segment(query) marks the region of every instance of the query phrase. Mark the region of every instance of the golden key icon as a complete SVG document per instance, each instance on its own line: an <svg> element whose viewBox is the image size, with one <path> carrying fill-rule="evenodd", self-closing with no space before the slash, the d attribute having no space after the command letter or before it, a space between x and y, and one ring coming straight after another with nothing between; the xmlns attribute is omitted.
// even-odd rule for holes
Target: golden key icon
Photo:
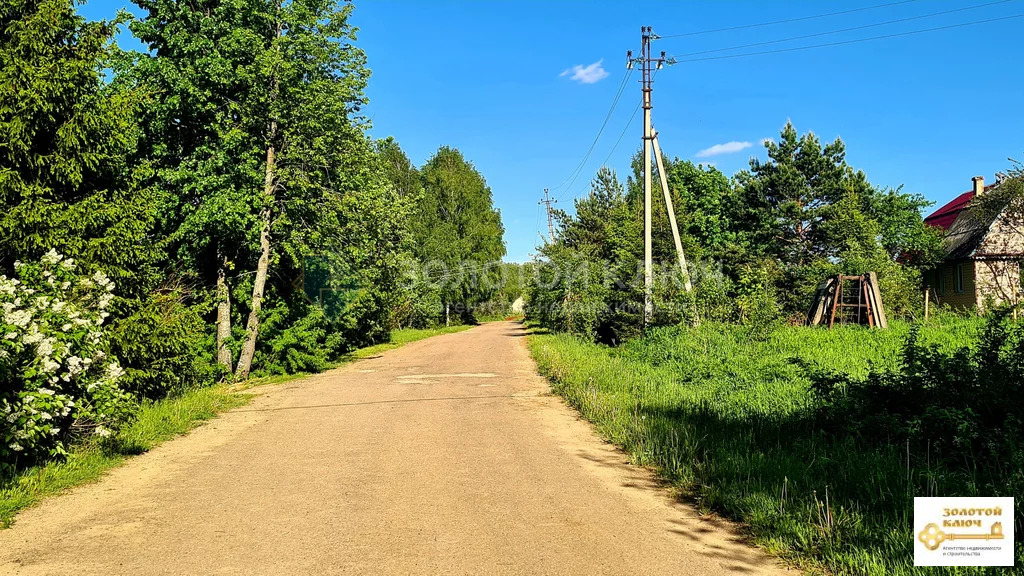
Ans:
<svg viewBox="0 0 1024 576"><path fill-rule="evenodd" d="M933 550L938 549L942 542L948 540L985 540L1004 539L1001 522L996 522L992 525L990 533L986 534L957 534L953 533L947 534L941 531L938 525L934 523L929 524L919 533L918 538L928 549Z"/></svg>

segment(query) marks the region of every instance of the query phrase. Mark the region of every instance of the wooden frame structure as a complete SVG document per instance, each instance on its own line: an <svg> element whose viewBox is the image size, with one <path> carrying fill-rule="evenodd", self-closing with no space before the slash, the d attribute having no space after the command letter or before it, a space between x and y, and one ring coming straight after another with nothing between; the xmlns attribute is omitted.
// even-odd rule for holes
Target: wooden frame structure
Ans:
<svg viewBox="0 0 1024 576"><path fill-rule="evenodd" d="M863 275L839 275L828 278L818 287L807 314L806 326L826 325L830 328L836 324L857 324L881 328L888 327L876 274L871 272Z"/></svg>

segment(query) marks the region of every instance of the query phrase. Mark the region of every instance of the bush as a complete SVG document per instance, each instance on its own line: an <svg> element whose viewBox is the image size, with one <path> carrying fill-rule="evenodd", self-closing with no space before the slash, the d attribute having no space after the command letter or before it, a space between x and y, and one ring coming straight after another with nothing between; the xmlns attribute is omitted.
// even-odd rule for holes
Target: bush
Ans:
<svg viewBox="0 0 1024 576"><path fill-rule="evenodd" d="M898 366L872 370L866 377L812 371L812 388L815 393L818 423L832 435L859 438L874 446L906 445L906 449L915 454L926 454L930 470L944 470L944 490L963 495L1019 495L1024 488L1024 325L1010 318L1008 311L1003 310L988 317L976 344L944 349L924 341L920 327L913 328L905 342ZM1024 512L1017 513L1017 530L1024 529Z"/></svg>
<svg viewBox="0 0 1024 576"><path fill-rule="evenodd" d="M75 436L108 436L132 416L135 406L130 396L118 385L124 372L116 359L108 354L102 326L109 313L105 310L113 298L113 283L100 271L88 277L76 274L76 263L51 250L36 264L15 264L17 279L0 276L0 305L3 311L0 329L0 413L3 424L0 451L0 472L7 473L19 465L30 464L45 456L66 455L66 443Z"/></svg>
<svg viewBox="0 0 1024 576"><path fill-rule="evenodd" d="M400 284L395 294L390 316L392 329L411 328L426 328L437 324L443 313L440 290L438 286L414 277L408 277L405 282Z"/></svg>
<svg viewBox="0 0 1024 576"><path fill-rule="evenodd" d="M342 335L336 328L332 327L321 306L295 303L290 307L283 301L278 300L274 307L269 310L263 324L263 341L258 349L256 361L260 374L279 374L303 372L319 372L328 368L330 361L339 355L342 344ZM292 315L296 309L305 313L296 319Z"/></svg>
<svg viewBox="0 0 1024 576"><path fill-rule="evenodd" d="M172 288L153 293L135 310L112 325L110 335L112 351L123 363L125 373L121 386L139 397L156 399L188 389L213 383L224 375L220 366L214 363L213 353L214 345L197 307L186 305L184 289Z"/></svg>
<svg viewBox="0 0 1024 576"><path fill-rule="evenodd" d="M976 345L947 350L922 341L920 327L912 328L903 347L899 365L893 368L876 369L863 378L827 373L814 373L813 388L819 404L819 418L829 427L881 442L906 441L946 453L955 464L967 458L990 462L1007 462L1024 455L1024 436L1021 431L1024 420L1024 325L1011 319L1004 311L988 318Z"/></svg>

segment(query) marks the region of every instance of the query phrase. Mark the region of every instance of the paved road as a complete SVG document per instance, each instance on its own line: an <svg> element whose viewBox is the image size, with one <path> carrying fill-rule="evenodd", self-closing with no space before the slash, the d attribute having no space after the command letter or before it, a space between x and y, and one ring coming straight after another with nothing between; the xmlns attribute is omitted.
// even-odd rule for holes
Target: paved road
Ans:
<svg viewBox="0 0 1024 576"><path fill-rule="evenodd" d="M628 466L626 456L604 443L555 396L535 371L517 323L495 323L410 344L340 369L284 385L260 388L261 396L248 407L231 412L116 469L99 482L25 511L10 530L0 531L0 574L659 574L692 575L785 573L723 522L700 519L690 507L672 501L648 472Z"/></svg>

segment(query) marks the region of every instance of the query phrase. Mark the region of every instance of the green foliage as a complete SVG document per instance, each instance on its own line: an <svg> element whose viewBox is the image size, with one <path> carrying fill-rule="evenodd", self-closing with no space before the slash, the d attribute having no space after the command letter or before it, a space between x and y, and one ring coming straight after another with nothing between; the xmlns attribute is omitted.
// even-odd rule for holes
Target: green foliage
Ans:
<svg viewBox="0 0 1024 576"><path fill-rule="evenodd" d="M937 232L924 225L920 211L929 204L920 196L893 190L880 190L869 184L863 172L856 171L845 162L845 146L840 139L823 146L813 134L798 135L791 123L786 124L778 142L767 141L768 162L751 159L751 170L738 173L739 198L733 224L738 242L748 247L747 252L772 259L777 263L781 274L774 284L785 315L797 316L803 313L818 284L828 275L877 272L887 312L894 317L918 316L921 270L934 264L941 255L941 240Z"/></svg>
<svg viewBox="0 0 1024 576"><path fill-rule="evenodd" d="M528 315L549 328L568 331L604 342L618 342L637 333L642 305L642 293L636 287L637 261L636 249L640 245L640 232L634 208L628 203L621 184L611 170L603 167L592 182L590 194L575 201L575 216L559 210L554 214L560 226L557 241L542 248L541 253L547 260L536 263L527 291Z"/></svg>
<svg viewBox="0 0 1024 576"><path fill-rule="evenodd" d="M818 416L822 425L833 434L854 436L874 445L906 444L914 453L926 452L934 464L936 483L940 477L946 493L953 485L961 495L1017 495L1024 490L1024 345L1024 325L1011 319L1006 309L993 313L986 321L976 345L944 350L923 340L920 327L915 327L907 338L896 366L874 368L868 375L859 377L822 371L814 373L813 389L818 401ZM1024 513L1017 513L1017 529L1024 528Z"/></svg>
<svg viewBox="0 0 1024 576"><path fill-rule="evenodd" d="M387 337L389 308L397 282L397 269L410 203L387 180L388 163L377 156L364 133L365 121L358 116L368 75L363 52L353 44L356 30L348 22L353 6L322 0L279 3L258 1L181 3L168 0L139 1L148 14L131 24L132 30L151 51L125 63L116 80L151 95L141 120L144 136L139 154L156 166L152 186L161 192L160 229L172 258L169 264L185 272L189 280L210 290L221 271L233 297L232 325L241 326L247 317L254 271L261 253L259 243L263 210L271 210L269 298L256 354L257 371L314 370L347 348ZM264 192L269 147L276 153L270 198ZM323 308L311 311L310 300Z"/></svg>
<svg viewBox="0 0 1024 576"><path fill-rule="evenodd" d="M506 254L502 236L504 231L499 212L493 207L492 194L483 177L458 149L442 146L420 170L424 190L410 221L411 239L415 255L424 268L423 278L438 286L442 303L446 308L454 304L466 312L492 295L498 279L499 267L491 265Z"/></svg>
<svg viewBox="0 0 1024 576"><path fill-rule="evenodd" d="M380 159L384 173L400 197L418 201L423 192L423 184L419 171L404 152L394 138L389 137L385 139L377 140L374 144L374 151Z"/></svg>
<svg viewBox="0 0 1024 576"><path fill-rule="evenodd" d="M270 238L262 323L254 351L257 373L321 371L352 348L388 340L399 302L413 303L403 325L436 322L442 288L426 281L407 290L400 283L400 264L411 250L409 222L423 201L425 181L439 200L435 216L460 242L455 261L493 262L504 254L501 223L483 178L457 151L442 149L422 177L392 140L373 143L366 137L367 120L360 115L369 71L350 22L353 6L332 0L137 1L142 16L123 15L115 22L89 22L77 13L75 0L10 1L0 16L0 223L0 273L12 274L16 262L57 259L55 249L75 259L49 278L73 273L117 282L117 294L105 293L100 310L90 309L74 278L62 279L72 292L46 296L67 304L65 310L22 310L38 297L13 296L6 311L12 315L0 389L4 422L0 460L4 469L64 453L70 430L108 432L126 419L132 402L122 389L143 400L183 394L229 375L229 368L216 363L215 319L219 310L229 310L227 349L238 356L251 310L262 231ZM99 341L98 329L64 331L60 314L79 309L79 318L101 313L111 326ZM447 302L477 303L495 290L469 282L446 294ZM124 22L146 49L140 53L120 51L111 39ZM92 367L75 364L68 379L49 381L62 362L85 362ZM106 377L91 375L106 364L99 354L120 358ZM18 295L28 282L8 286Z"/></svg>
<svg viewBox="0 0 1024 576"><path fill-rule="evenodd" d="M342 341L342 334L334 332L322 306L302 306L296 302L290 306L279 300L274 307L270 308L264 321L263 331L266 336L266 344L260 349L259 362L260 370L258 375L308 372L319 372L329 367L332 360L339 354ZM299 311L304 313L296 321L289 317Z"/></svg>
<svg viewBox="0 0 1024 576"><path fill-rule="evenodd" d="M112 57L109 43L117 22L88 22L78 14L73 0L6 1L0 17L0 206L0 267L10 273L14 260L34 261L53 248L77 260L80 266L90 272L101 269L117 282L123 294L139 296L150 277L154 251L147 229L152 218L151 195L135 184L142 167L129 165L127 159L135 144L136 132L133 119L138 97L131 92L115 90L104 84L100 67Z"/></svg>
<svg viewBox="0 0 1024 576"><path fill-rule="evenodd" d="M200 306L187 304L190 298L186 288L179 286L154 291L128 314L114 321L109 332L112 353L120 360L125 372L121 386L139 397L154 399L181 392L189 388L213 383L225 375L213 361L211 337Z"/></svg>
<svg viewBox="0 0 1024 576"><path fill-rule="evenodd" d="M490 299L476 306L473 311L474 317L478 320L485 318L496 320L501 320L511 316L517 316L522 315L522 310L517 311L513 310L513 304L521 298L525 299L528 279L533 273L533 267L531 263L504 263L497 264L498 273L495 290Z"/></svg>
<svg viewBox="0 0 1024 576"><path fill-rule="evenodd" d="M942 256L941 236L923 223L920 211L929 204L921 196L872 187L864 174L846 165L844 144L839 140L823 146L813 134L800 135L787 123L778 142L766 141L768 160L751 159L751 168L730 179L715 168L665 157L661 158L694 291L688 293L678 262L667 211L658 191L652 208L653 306L652 326L687 325L707 321L747 323L750 333L764 337L784 321L799 324L817 287L829 275L877 272L887 313L892 318L919 318L922 273ZM590 195L576 202L576 214L558 213L559 231L554 243L542 249L537 282L530 288L530 317L547 327L595 337L602 342L616 342L639 331L642 300L643 155L636 153L625 193L608 170L599 172ZM566 306L578 306L578 311L559 309ZM559 272L543 271L545 265Z"/></svg>

